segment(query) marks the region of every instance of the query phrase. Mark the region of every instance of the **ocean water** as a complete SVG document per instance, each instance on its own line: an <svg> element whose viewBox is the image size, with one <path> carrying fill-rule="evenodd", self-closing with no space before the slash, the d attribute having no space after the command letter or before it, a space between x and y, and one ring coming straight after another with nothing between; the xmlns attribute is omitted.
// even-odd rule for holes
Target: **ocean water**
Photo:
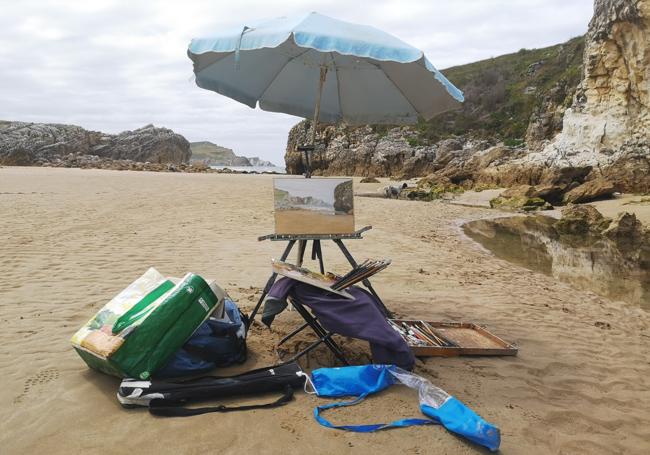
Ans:
<svg viewBox="0 0 650 455"><path fill-rule="evenodd" d="M283 167L278 167L256 166L209 166L213 169L221 169L228 168L234 171L243 172L256 172L260 173L265 172L275 172L281 174L285 174L287 170Z"/></svg>

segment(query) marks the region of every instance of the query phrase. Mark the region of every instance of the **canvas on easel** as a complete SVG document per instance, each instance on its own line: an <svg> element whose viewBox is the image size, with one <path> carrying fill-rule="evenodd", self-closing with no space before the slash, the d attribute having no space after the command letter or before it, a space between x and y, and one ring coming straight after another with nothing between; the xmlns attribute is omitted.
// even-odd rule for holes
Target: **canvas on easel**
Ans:
<svg viewBox="0 0 650 455"><path fill-rule="evenodd" d="M314 178L310 179L294 178L275 178L274 182L275 234L344 234L353 233L355 229L353 198L353 184L351 178Z"/></svg>

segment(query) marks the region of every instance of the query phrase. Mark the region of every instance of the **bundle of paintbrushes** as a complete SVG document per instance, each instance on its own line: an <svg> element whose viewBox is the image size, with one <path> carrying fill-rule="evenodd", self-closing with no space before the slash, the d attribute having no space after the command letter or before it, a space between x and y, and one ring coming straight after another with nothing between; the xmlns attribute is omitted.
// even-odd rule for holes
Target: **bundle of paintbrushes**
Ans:
<svg viewBox="0 0 650 455"><path fill-rule="evenodd" d="M392 328L397 331L408 344L412 346L426 346L449 347L457 346L456 345L435 332L431 326L431 325L424 321L396 321L388 319L388 321Z"/></svg>
<svg viewBox="0 0 650 455"><path fill-rule="evenodd" d="M384 269L391 263L391 259L373 260L368 259L363 262L346 274L337 279L331 288L335 290L339 290L344 289L377 273Z"/></svg>

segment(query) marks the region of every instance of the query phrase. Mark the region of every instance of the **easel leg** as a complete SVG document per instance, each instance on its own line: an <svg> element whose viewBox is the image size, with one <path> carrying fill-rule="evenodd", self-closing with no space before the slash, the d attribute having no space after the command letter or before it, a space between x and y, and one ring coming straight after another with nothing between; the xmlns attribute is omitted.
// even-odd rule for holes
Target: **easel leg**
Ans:
<svg viewBox="0 0 650 455"><path fill-rule="evenodd" d="M321 244L320 240L313 240L312 256L312 260L318 259L319 263L320 273L323 274L325 273L322 253Z"/></svg>
<svg viewBox="0 0 650 455"><path fill-rule="evenodd" d="M259 300L251 314L249 318L248 323L247 330L248 330L260 308L266 296L274 283L278 273L273 272L266 284ZM280 259L283 263L286 260L296 241L294 240L290 240L287 245Z"/></svg>
<svg viewBox="0 0 650 455"><path fill-rule="evenodd" d="M300 305L292 305L299 313L316 334L320 341L311 347L293 357L292 361L306 353L322 342L326 344L335 356L345 365L349 365L344 354L338 345L331 339L332 334L327 332L311 314L310 312ZM286 339L282 341L286 341Z"/></svg>
<svg viewBox="0 0 650 455"><path fill-rule="evenodd" d="M392 317L392 312L389 311L372 286L368 278L361 281L365 286L377 300L382 310L387 317ZM341 239L332 239L337 244L344 255L350 264L354 268L358 265L353 257L344 244Z"/></svg>
<svg viewBox="0 0 650 455"><path fill-rule="evenodd" d="M307 240L299 240L298 248L298 252L296 266L298 267L302 267L303 262L304 258L304 254L306 249Z"/></svg>

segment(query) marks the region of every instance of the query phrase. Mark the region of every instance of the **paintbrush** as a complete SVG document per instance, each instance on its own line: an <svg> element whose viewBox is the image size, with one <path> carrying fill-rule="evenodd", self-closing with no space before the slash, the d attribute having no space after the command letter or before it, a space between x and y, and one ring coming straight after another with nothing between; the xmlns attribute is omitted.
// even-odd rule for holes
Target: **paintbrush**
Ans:
<svg viewBox="0 0 650 455"><path fill-rule="evenodd" d="M433 339L425 334L424 332L420 330L415 326L411 326L411 329L415 335L416 336L424 341L428 342L428 344L433 345L438 345L438 342Z"/></svg>
<svg viewBox="0 0 650 455"><path fill-rule="evenodd" d="M438 336L432 331L426 327L425 327L423 323L425 321L420 321L421 325L415 324L416 327L432 338L441 346L447 346L447 343Z"/></svg>
<svg viewBox="0 0 650 455"><path fill-rule="evenodd" d="M444 335L437 334L438 338L439 338L445 342L446 346L451 347L458 347L458 345L454 342L443 336ZM433 332L433 328L425 321L420 321L429 328L429 330Z"/></svg>

